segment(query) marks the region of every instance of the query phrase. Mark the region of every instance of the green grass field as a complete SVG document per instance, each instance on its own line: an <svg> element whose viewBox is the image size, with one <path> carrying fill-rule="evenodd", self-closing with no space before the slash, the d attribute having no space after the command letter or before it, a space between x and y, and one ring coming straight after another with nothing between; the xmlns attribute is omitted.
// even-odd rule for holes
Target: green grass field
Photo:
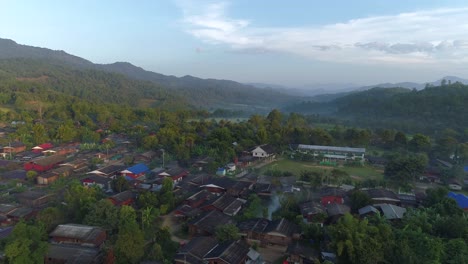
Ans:
<svg viewBox="0 0 468 264"><path fill-rule="evenodd" d="M366 165L362 167L351 167L345 166L329 167L317 165L315 163L309 162L296 161L287 159L283 159L272 163L260 169L261 174L269 170L289 171L298 177L302 171L308 170L309 171L323 172L327 170L332 170L335 168L346 172L355 179L365 180L366 179L372 179L379 180L383 179L383 171L375 168L371 166Z"/></svg>

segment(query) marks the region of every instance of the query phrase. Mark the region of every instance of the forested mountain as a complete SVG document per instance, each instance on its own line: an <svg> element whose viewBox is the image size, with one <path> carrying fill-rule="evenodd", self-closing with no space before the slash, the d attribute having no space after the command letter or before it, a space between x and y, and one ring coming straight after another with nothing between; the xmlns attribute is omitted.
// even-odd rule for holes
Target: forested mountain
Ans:
<svg viewBox="0 0 468 264"><path fill-rule="evenodd" d="M368 127L391 127L408 131L435 131L450 128L462 131L468 127L468 115L464 114L468 111L468 86L457 82L452 84L446 84L439 86L429 86L420 91L403 88L375 88L365 91L353 93L343 97L324 103L306 101L287 107L286 110L295 112L308 114L320 112L320 114L332 116L338 118L349 120L356 124Z"/></svg>
<svg viewBox="0 0 468 264"><path fill-rule="evenodd" d="M0 71L6 72L11 76L18 77L22 80L40 78L54 89L85 99L102 100L108 102L124 102L135 105L144 100L150 105L154 102L164 102L175 98L182 99L178 105L207 109L223 108L256 112L267 112L273 108L282 106L297 99L296 97L288 95L269 89L262 89L228 80L203 79L190 76L185 76L180 78L147 71L124 61L111 64L94 64L84 59L68 54L63 51L55 51L43 48L20 45L11 40L0 39L0 54L1 66Z"/></svg>

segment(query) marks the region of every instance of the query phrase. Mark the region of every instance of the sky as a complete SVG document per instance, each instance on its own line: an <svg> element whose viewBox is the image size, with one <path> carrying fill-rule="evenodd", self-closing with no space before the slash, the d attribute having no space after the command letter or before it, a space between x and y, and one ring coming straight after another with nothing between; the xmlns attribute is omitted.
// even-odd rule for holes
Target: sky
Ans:
<svg viewBox="0 0 468 264"><path fill-rule="evenodd" d="M302 0L228 0L224 1L202 0L141 0L137 1L111 0L40 0L0 0L0 38L8 38L22 44L65 51L97 63L129 62L148 70L168 75L182 76L189 75L205 78L227 79L243 82L252 82L284 85L290 87L304 87L319 83L341 83L367 85L388 82L431 82L449 74L468 79L468 2L464 0L394 0L390 1L360 0L347 1L335 0L322 1Z"/></svg>

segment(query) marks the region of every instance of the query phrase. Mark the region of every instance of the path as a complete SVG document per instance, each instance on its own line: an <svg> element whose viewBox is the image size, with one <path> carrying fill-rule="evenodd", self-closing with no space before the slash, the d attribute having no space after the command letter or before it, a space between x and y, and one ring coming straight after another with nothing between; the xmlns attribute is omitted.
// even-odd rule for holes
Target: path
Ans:
<svg viewBox="0 0 468 264"><path fill-rule="evenodd" d="M167 215L161 216L162 222L162 226L166 226L169 228L171 235L171 240L178 243L186 241L186 240L183 239L176 236L175 233L177 233L180 229L181 225L177 223L176 222L174 218L175 218L173 212L171 212L171 213Z"/></svg>

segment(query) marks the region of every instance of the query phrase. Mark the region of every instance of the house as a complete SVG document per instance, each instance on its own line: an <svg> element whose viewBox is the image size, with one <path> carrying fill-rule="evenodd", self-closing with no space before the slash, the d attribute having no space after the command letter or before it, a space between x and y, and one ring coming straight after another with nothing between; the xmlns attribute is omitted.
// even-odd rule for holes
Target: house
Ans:
<svg viewBox="0 0 468 264"><path fill-rule="evenodd" d="M253 184L249 182L243 181L236 181L232 179L225 177L217 177L219 178L214 178L208 181L207 180L207 184L200 186L203 188L215 194L219 195L223 193L227 193L235 197L247 197L249 193L253 188Z"/></svg>
<svg viewBox="0 0 468 264"><path fill-rule="evenodd" d="M462 184L456 179L450 179L449 184L448 182L448 186L450 190L454 190L459 191L457 190L462 190Z"/></svg>
<svg viewBox="0 0 468 264"><path fill-rule="evenodd" d="M250 249L249 245L241 240L236 241L226 241L219 244L215 247L207 254L203 257L204 263L213 264L242 264L247 262L248 258L247 254L249 253Z"/></svg>
<svg viewBox="0 0 468 264"><path fill-rule="evenodd" d="M193 208L196 208L202 205L205 201L210 200L212 199L214 195L210 192L209 191L204 189L196 193L184 200L184 204L188 205Z"/></svg>
<svg viewBox="0 0 468 264"><path fill-rule="evenodd" d="M52 264L75 263L79 263L96 264L103 263L103 257L98 248L94 248L73 246L57 244L50 244L48 247L48 251L44 259L44 264Z"/></svg>
<svg viewBox="0 0 468 264"><path fill-rule="evenodd" d="M8 217L8 214L20 207L20 205L14 204L0 204L0 224L3 226L12 224L11 223L11 218Z"/></svg>
<svg viewBox="0 0 468 264"><path fill-rule="evenodd" d="M262 196L271 196L272 190L271 184L269 183L255 183L254 187L254 191L257 195Z"/></svg>
<svg viewBox="0 0 468 264"><path fill-rule="evenodd" d="M11 222L18 222L21 220L28 220L33 218L36 214L36 213L32 208L26 207L20 207L10 211L7 215L8 221Z"/></svg>
<svg viewBox="0 0 468 264"><path fill-rule="evenodd" d="M37 153L41 153L46 150L48 150L52 148L53 148L53 144L49 143L46 143L39 145L32 148L32 152Z"/></svg>
<svg viewBox="0 0 468 264"><path fill-rule="evenodd" d="M155 157L156 158L158 155L158 153L154 151L150 150L151 151L147 151L138 155L135 159L138 162L151 163Z"/></svg>
<svg viewBox="0 0 468 264"><path fill-rule="evenodd" d="M59 177L59 175L53 172L47 172L43 174L37 176L36 181L37 179L37 184L42 185L47 185L51 184L56 181Z"/></svg>
<svg viewBox="0 0 468 264"><path fill-rule="evenodd" d="M12 171L4 172L1 177L3 178L1 179L14 180L19 180L23 181L26 180L26 171L24 170L14 170Z"/></svg>
<svg viewBox="0 0 468 264"><path fill-rule="evenodd" d="M174 184L176 184L183 180L189 173L188 171L182 168L178 167L174 167L158 174L158 176L163 178L167 177L171 178Z"/></svg>
<svg viewBox="0 0 468 264"><path fill-rule="evenodd" d="M3 152L6 153L18 153L22 152L26 150L26 145L21 142L17 141L13 141L15 142L11 142L8 146L4 146L3 148Z"/></svg>
<svg viewBox="0 0 468 264"><path fill-rule="evenodd" d="M218 167L215 174L218 176L225 176L227 172L226 168L220 167L219 169Z"/></svg>
<svg viewBox="0 0 468 264"><path fill-rule="evenodd" d="M193 161L195 162L192 163L192 167L196 168L199 171L205 170L209 163L213 161L214 161L214 159L210 157L206 157L202 158L199 158Z"/></svg>
<svg viewBox="0 0 468 264"><path fill-rule="evenodd" d="M369 189L365 191L372 200L374 204L378 204L385 203L392 204L396 205L400 203L400 199L398 197L393 191L385 189Z"/></svg>
<svg viewBox="0 0 468 264"><path fill-rule="evenodd" d="M186 219L195 217L199 215L203 212L199 208L195 208L185 204L178 206L174 211L174 216L181 219Z"/></svg>
<svg viewBox="0 0 468 264"><path fill-rule="evenodd" d="M359 209L358 210L359 216L363 218L369 216L375 215L376 214L380 214L379 210L373 206L372 205L368 205Z"/></svg>
<svg viewBox="0 0 468 264"><path fill-rule="evenodd" d="M18 199L19 203L25 206L34 208L47 206L46 205L54 198L54 194L48 194L43 192L35 191L27 191L20 193L16 194L16 198Z"/></svg>
<svg viewBox="0 0 468 264"><path fill-rule="evenodd" d="M225 167L228 173L231 173L236 171L236 164L234 163L227 163Z"/></svg>
<svg viewBox="0 0 468 264"><path fill-rule="evenodd" d="M144 175L148 172L149 172L149 168L144 164L142 163L138 163L140 164L135 165L124 170L119 173L127 179L133 180L138 178Z"/></svg>
<svg viewBox="0 0 468 264"><path fill-rule="evenodd" d="M136 196L132 191L128 190L114 195L108 198L113 204L117 206L130 205L135 201L136 197Z"/></svg>
<svg viewBox="0 0 468 264"><path fill-rule="evenodd" d="M400 201L400 205L404 207L417 207L419 206L419 202L416 196L416 194L412 193L398 193L397 196Z"/></svg>
<svg viewBox="0 0 468 264"><path fill-rule="evenodd" d="M85 247L99 247L103 244L106 239L106 233L103 229L99 227L91 226L76 224L63 224L57 226L49 235L51 242L55 244L64 244L75 245Z"/></svg>
<svg viewBox="0 0 468 264"><path fill-rule="evenodd" d="M231 217L216 210L214 210L205 213L193 220L188 223L189 231L190 236L210 236L214 235L218 226L230 224L234 224L234 220Z"/></svg>
<svg viewBox="0 0 468 264"><path fill-rule="evenodd" d="M85 159L76 159L74 160L69 162L63 163L58 166L63 167L70 167L73 171L75 173L79 173L83 172L88 169L89 162Z"/></svg>
<svg viewBox="0 0 468 264"><path fill-rule="evenodd" d="M55 167L60 163L64 161L66 157L63 155L54 155L50 156L42 157L37 158L25 163L24 166L25 171L34 170L38 172L44 172L50 170Z"/></svg>
<svg viewBox="0 0 468 264"><path fill-rule="evenodd" d="M216 239L211 237L195 237L186 244L181 248L180 248L175 257L174 260L176 264L196 264L203 263L203 257L211 251L215 247L219 244Z"/></svg>
<svg viewBox="0 0 468 264"><path fill-rule="evenodd" d="M308 145L300 144L294 149L302 153L312 154L315 158L320 156L327 159L332 160L355 160L364 161L365 157L365 152L366 152L365 148L338 147L332 146Z"/></svg>
<svg viewBox="0 0 468 264"><path fill-rule="evenodd" d="M452 192L449 192L448 195L448 197L454 199L456 202L459 208L463 209L464 211L468 211L468 196L464 195L465 194L460 194Z"/></svg>
<svg viewBox="0 0 468 264"><path fill-rule="evenodd" d="M293 238L298 240L299 236L299 228L293 223L283 218L282 219L271 221L264 231L264 234L262 240L262 244L286 246L291 243Z"/></svg>
<svg viewBox="0 0 468 264"><path fill-rule="evenodd" d="M345 191L340 188L330 187L324 187L326 188L321 189L320 193L322 206L325 206L332 203L343 204L344 202Z"/></svg>
<svg viewBox="0 0 468 264"><path fill-rule="evenodd" d="M299 240L288 245L288 247L286 251L287 261L289 263L305 264L312 263L320 263L318 253L309 245L304 244L306 243L300 243Z"/></svg>
<svg viewBox="0 0 468 264"><path fill-rule="evenodd" d="M380 209L379 210L387 220L401 220L406 212L406 208L405 208L391 204L377 204L373 206L378 209Z"/></svg>
<svg viewBox="0 0 468 264"><path fill-rule="evenodd" d="M110 190L111 188L111 181L113 181L109 178L99 176L95 175L91 175L81 180L82 184L87 187L96 186L104 190Z"/></svg>
<svg viewBox="0 0 468 264"><path fill-rule="evenodd" d="M205 203L201 205L200 204L200 209L204 211L206 211L217 210L226 214L232 216L236 215L240 210L242 206L246 201L234 197L228 194L225 194L219 197L213 197L209 200L205 201Z"/></svg>
<svg viewBox="0 0 468 264"><path fill-rule="evenodd" d="M299 205L302 216L308 221L306 222L323 222L325 219L326 213L322 205L318 203L312 201L308 201Z"/></svg>
<svg viewBox="0 0 468 264"><path fill-rule="evenodd" d="M110 165L87 173L88 174L95 174L104 177L115 179L117 175L119 175L120 172L125 169L125 166L120 164L112 164L114 165Z"/></svg>
<svg viewBox="0 0 468 264"><path fill-rule="evenodd" d="M345 214L348 213L350 213L351 210L349 206L342 204L335 203L331 203L326 205L326 210L328 217L326 221L326 223L331 224L329 223L334 223L341 217Z"/></svg>
<svg viewBox="0 0 468 264"><path fill-rule="evenodd" d="M275 157L275 152L273 146L269 145L270 144L267 144L263 145L257 146L250 150L251 154L252 152L252 157L261 158L267 158L271 159Z"/></svg>
<svg viewBox="0 0 468 264"><path fill-rule="evenodd" d="M270 223L270 220L263 218L253 218L255 219L251 219L244 221L238 223L237 226L239 230L239 233L243 239L246 239L246 241L252 244L257 244L257 245L261 244L262 238L263 240L263 235L266 229Z"/></svg>

